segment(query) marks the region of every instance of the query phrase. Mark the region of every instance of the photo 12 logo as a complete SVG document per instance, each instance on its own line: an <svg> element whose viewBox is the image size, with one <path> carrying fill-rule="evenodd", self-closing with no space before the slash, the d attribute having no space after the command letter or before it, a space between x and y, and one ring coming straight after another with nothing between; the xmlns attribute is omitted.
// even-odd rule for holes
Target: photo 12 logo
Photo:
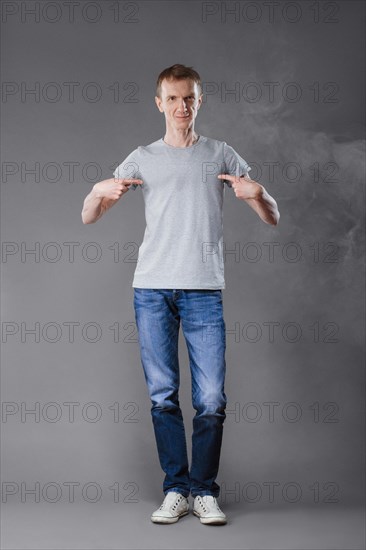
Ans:
<svg viewBox="0 0 366 550"><path fill-rule="evenodd" d="M29 0L23 1L5 0L1 2L1 19L3 24L21 23L22 24L46 24L51 25L64 24L90 24L95 25L104 21L122 24L137 24L141 22L141 15L139 2L133 1L123 1L117 0L109 1L105 0L97 1L75 1L71 0L55 1L35 1Z"/></svg>

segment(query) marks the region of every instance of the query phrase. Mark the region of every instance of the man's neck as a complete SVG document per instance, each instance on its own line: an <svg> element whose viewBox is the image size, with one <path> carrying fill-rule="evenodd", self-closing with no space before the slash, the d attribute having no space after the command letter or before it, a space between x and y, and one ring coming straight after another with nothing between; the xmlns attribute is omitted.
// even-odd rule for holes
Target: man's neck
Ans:
<svg viewBox="0 0 366 550"><path fill-rule="evenodd" d="M193 145L198 141L199 135L192 129L188 130L190 131L184 133L178 132L178 133L167 130L165 135L163 141L169 145L175 147L181 147L179 148L189 147Z"/></svg>

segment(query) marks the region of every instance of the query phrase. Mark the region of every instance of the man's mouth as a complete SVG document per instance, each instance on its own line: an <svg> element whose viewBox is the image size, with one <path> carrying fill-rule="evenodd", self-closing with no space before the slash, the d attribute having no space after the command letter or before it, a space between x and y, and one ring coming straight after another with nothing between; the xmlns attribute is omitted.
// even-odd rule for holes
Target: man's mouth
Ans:
<svg viewBox="0 0 366 550"><path fill-rule="evenodd" d="M189 118L190 114L189 113L186 115L180 115L182 116L176 115L176 118L185 119L185 118Z"/></svg>

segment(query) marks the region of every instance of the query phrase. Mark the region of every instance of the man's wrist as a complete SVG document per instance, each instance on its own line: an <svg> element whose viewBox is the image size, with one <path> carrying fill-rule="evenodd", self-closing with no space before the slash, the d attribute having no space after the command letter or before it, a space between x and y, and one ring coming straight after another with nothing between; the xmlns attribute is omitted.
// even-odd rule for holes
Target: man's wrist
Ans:
<svg viewBox="0 0 366 550"><path fill-rule="evenodd" d="M259 200L263 197L264 191L264 187L260 184L256 182L252 181L253 182L248 182L252 185L251 186L248 190L247 196L244 200L250 199L255 200Z"/></svg>
<svg viewBox="0 0 366 550"><path fill-rule="evenodd" d="M98 185L96 184L95 184L92 189L92 194L93 198L101 200L103 198L100 191L96 186Z"/></svg>
<svg viewBox="0 0 366 550"><path fill-rule="evenodd" d="M260 200L263 196L264 192L265 191L263 186L260 184L256 182L255 187L255 198L256 200Z"/></svg>

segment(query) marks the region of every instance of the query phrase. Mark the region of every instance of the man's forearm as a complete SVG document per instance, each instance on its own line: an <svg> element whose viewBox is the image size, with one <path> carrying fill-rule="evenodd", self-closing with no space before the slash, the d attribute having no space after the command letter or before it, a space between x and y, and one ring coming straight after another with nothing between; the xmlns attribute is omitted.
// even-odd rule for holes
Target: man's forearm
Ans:
<svg viewBox="0 0 366 550"><path fill-rule="evenodd" d="M101 210L102 202L103 198L97 193L93 187L90 193L86 196L81 214L83 223L88 224L96 222L99 218L101 214Z"/></svg>
<svg viewBox="0 0 366 550"><path fill-rule="evenodd" d="M86 224L94 223L96 221L109 209L121 199L123 195L129 191L130 185L136 183L141 184L143 180L131 178L110 178L95 184L92 190L85 199L81 215L83 223Z"/></svg>
<svg viewBox="0 0 366 550"><path fill-rule="evenodd" d="M257 213L263 221L269 224L273 225L277 225L280 218L280 215L276 201L273 198L266 190L263 185L257 184L258 186L256 194L256 198L246 199L246 201Z"/></svg>

